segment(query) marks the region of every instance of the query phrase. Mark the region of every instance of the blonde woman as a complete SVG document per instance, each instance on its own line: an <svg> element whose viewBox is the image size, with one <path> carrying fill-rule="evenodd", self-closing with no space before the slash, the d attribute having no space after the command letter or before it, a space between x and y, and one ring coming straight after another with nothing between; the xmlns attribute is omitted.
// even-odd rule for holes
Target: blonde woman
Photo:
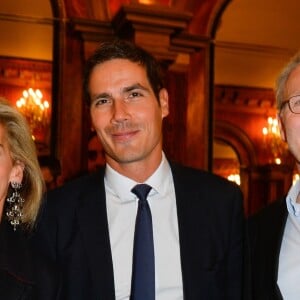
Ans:
<svg viewBox="0 0 300 300"><path fill-rule="evenodd" d="M42 196L44 191L44 183L38 162L35 145L32 139L27 123L20 113L5 100L0 98L0 299L55 299L56 291L56 280L52 278L52 267L44 261L35 253L31 250L29 238L35 223L40 208ZM45 286L49 292L49 296L41 294Z"/></svg>

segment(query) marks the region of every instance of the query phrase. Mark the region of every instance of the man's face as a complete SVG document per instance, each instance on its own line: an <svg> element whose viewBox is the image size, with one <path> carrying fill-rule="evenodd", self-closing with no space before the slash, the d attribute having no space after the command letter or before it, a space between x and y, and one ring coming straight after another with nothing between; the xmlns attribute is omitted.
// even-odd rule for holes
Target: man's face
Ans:
<svg viewBox="0 0 300 300"><path fill-rule="evenodd" d="M162 143L162 121L164 117L168 115L168 96L166 90L162 89L159 94L159 98L157 101L149 82L144 67L138 64L125 59L114 59L96 66L92 72L90 77L89 88L91 99L91 105L90 109L92 122L95 129L100 139L106 154L106 159L109 164L114 167L135 162L141 162L148 161L156 163L161 159Z"/></svg>
<svg viewBox="0 0 300 300"><path fill-rule="evenodd" d="M287 104L286 104L279 115L279 123L281 131L281 135L284 141L288 142L289 149L290 151L296 159L297 163L300 164L300 114L295 114L291 112ZM284 99L288 99L293 96L300 95L300 66L299 66L293 70L290 75L286 83L284 97Z"/></svg>

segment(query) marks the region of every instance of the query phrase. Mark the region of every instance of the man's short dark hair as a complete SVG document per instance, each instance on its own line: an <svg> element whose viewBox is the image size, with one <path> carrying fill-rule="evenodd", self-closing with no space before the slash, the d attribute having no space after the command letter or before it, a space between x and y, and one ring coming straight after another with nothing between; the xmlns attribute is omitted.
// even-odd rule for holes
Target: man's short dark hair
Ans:
<svg viewBox="0 0 300 300"><path fill-rule="evenodd" d="M93 71L94 67L107 61L114 59L126 59L132 62L139 64L144 67L146 71L147 77L155 95L158 100L159 98L159 92L164 86L161 68L159 62L149 53L142 48L132 43L122 40L113 40L115 41L105 42L101 43L99 47L90 58L86 62L84 74L83 85L84 96L88 105L90 106L91 102L89 90L89 84L91 72Z"/></svg>

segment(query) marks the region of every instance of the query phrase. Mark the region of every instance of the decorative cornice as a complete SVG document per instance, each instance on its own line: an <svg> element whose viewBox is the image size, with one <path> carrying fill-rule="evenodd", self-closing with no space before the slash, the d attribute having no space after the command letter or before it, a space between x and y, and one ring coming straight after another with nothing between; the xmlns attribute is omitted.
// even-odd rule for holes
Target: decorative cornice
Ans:
<svg viewBox="0 0 300 300"><path fill-rule="evenodd" d="M192 18L192 13L179 11L169 7L165 7L152 5L130 4L132 5L123 5L119 11L114 17L113 22L115 28L117 32L122 31L124 27L129 23L133 25L142 25L146 26L150 30L169 30L173 31L180 30L187 28L188 24Z"/></svg>
<svg viewBox="0 0 300 300"><path fill-rule="evenodd" d="M192 35L187 33L188 32L182 32L182 33L175 35L171 37L171 49L175 51L175 50L181 52L186 52L191 53L207 47L210 43L210 39L208 37Z"/></svg>
<svg viewBox="0 0 300 300"><path fill-rule="evenodd" d="M79 19L74 18L69 21L74 32L78 33L84 42L98 42L102 40L112 39L117 36L118 37L133 41L150 52L160 60L168 64L174 63L179 53L185 53L189 54L200 50L207 47L210 43L210 39L207 37L192 35L186 32L193 15L189 12L184 12L168 7L164 7L152 5L151 6L139 4L123 5L113 19L111 23L93 20Z"/></svg>
<svg viewBox="0 0 300 300"><path fill-rule="evenodd" d="M47 25L53 25L55 21L56 22L60 20L56 18L31 16L18 14L14 14L0 13L0 20L3 21L15 22L28 23L38 24Z"/></svg>
<svg viewBox="0 0 300 300"><path fill-rule="evenodd" d="M216 109L228 109L229 106L231 110L235 110L252 113L265 113L266 110L276 110L275 103L275 99L274 90L266 88L246 87L236 86L216 85L214 93L215 95L214 100Z"/></svg>
<svg viewBox="0 0 300 300"><path fill-rule="evenodd" d="M49 88L51 86L52 70L52 62L39 61L29 60L25 60L12 58L8 58L2 57L0 60L0 84L4 85L19 86L23 87L33 82L39 84L39 87Z"/></svg>
<svg viewBox="0 0 300 300"><path fill-rule="evenodd" d="M272 46L261 45L255 44L242 43L223 41L214 41L216 48L224 49L230 51L251 52L258 53L262 54L263 53L270 55L285 56L291 57L296 51L296 49L294 50L289 49L285 48L281 48Z"/></svg>
<svg viewBox="0 0 300 300"><path fill-rule="evenodd" d="M193 14L189 12L180 11L173 8L152 5L150 6L138 4L123 5L115 16L112 23L117 35L134 41L141 46L148 50L159 59L171 64L175 61L179 53L192 53L207 46L208 38L188 34L186 31L193 16Z"/></svg>
<svg viewBox="0 0 300 300"><path fill-rule="evenodd" d="M105 22L93 20L72 18L74 19L70 19L70 23L74 31L80 34L81 38L85 41L94 41L98 42L101 40L106 39L110 39L114 37L114 31L110 22Z"/></svg>

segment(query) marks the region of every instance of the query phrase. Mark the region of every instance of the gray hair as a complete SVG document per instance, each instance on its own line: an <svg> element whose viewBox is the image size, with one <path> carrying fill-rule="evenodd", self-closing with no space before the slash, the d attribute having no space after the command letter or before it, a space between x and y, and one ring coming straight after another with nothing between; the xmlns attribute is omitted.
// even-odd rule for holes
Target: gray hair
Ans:
<svg viewBox="0 0 300 300"><path fill-rule="evenodd" d="M300 50L299 52L295 54L283 69L279 75L276 81L275 91L276 99L276 105L278 110L280 110L282 106L283 101L285 101L284 95L286 84L287 81L291 73L294 69L300 65Z"/></svg>

